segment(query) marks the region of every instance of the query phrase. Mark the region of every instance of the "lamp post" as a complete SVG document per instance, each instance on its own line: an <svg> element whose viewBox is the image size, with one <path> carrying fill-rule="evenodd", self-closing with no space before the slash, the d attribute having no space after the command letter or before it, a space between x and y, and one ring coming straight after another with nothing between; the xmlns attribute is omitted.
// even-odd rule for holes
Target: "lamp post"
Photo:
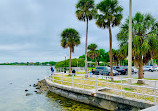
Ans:
<svg viewBox="0 0 158 111"><path fill-rule="evenodd" d="M132 76L132 0L129 0L129 35L128 48L128 78L131 78Z"/></svg>
<svg viewBox="0 0 158 111"><path fill-rule="evenodd" d="M77 62L77 74L78 72L78 60Z"/></svg>
<svg viewBox="0 0 158 111"><path fill-rule="evenodd" d="M65 56L65 69L64 73L66 73L66 53Z"/></svg>

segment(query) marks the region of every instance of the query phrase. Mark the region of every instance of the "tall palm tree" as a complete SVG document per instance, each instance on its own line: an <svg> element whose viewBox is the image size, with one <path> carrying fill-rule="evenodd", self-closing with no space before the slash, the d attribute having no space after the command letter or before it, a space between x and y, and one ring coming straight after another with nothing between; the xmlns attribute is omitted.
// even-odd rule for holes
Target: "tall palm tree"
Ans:
<svg viewBox="0 0 158 111"><path fill-rule="evenodd" d="M112 48L112 52L113 56L112 54L113 64L114 66L117 65L117 59L118 61L117 54L117 50L113 49Z"/></svg>
<svg viewBox="0 0 158 111"><path fill-rule="evenodd" d="M88 35L88 22L93 19L96 13L95 4L94 5L94 0L79 0L77 4L76 3L77 12L76 10L76 15L78 19L78 20L86 22L85 21L87 22L86 35L85 50L85 74L87 74L87 49Z"/></svg>
<svg viewBox="0 0 158 111"><path fill-rule="evenodd" d="M133 31L132 51L132 55L134 59L134 63L135 62L138 64L139 68L138 78L141 79L143 78L143 63L147 64L151 59L152 58L156 58L156 57L158 53L158 35L157 31L155 31L154 32L153 27L155 23L155 19L149 14L147 14L145 15L140 13L136 13L133 19ZM121 26L121 30L119 34L118 35L118 40L121 41L121 47L127 45L128 43L128 24L128 18L125 23ZM138 83L143 83L143 82L139 80ZM158 27L155 29L158 30Z"/></svg>
<svg viewBox="0 0 158 111"><path fill-rule="evenodd" d="M75 29L71 28L68 28L64 30L61 34L61 39L62 37L61 42L61 46L64 48L68 48L69 46L70 50L70 54L69 65L69 73L71 73L71 53L74 53L74 47L79 45L80 43L80 35L79 34Z"/></svg>
<svg viewBox="0 0 158 111"><path fill-rule="evenodd" d="M88 46L88 50L90 50L88 53L88 57L92 59L95 59L96 64L98 67L97 59L96 59L99 55L99 51L95 49L98 47L96 44L91 44Z"/></svg>
<svg viewBox="0 0 158 111"><path fill-rule="evenodd" d="M122 17L122 13L123 9L121 6L120 7L117 0L105 0L101 1L98 5L97 3L97 8L100 12L98 15L97 13L96 20L97 18L96 25L99 27L104 29L107 28L109 29L109 33L110 47L110 55L109 53L110 59L110 66L111 68L110 75L113 76L112 65L112 36L111 27L114 27L119 25L121 21Z"/></svg>

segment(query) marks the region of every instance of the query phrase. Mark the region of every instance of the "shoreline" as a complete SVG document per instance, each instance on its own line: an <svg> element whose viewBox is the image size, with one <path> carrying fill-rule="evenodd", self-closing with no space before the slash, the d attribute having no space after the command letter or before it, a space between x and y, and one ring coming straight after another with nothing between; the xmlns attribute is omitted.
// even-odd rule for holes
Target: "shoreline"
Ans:
<svg viewBox="0 0 158 111"><path fill-rule="evenodd" d="M47 91L50 91L56 94L64 97L70 99L83 103L94 106L100 108L108 110L118 111L121 110L125 110L125 109L129 111L136 111L147 108L153 106L153 104L149 104L144 102L137 101L133 99L133 100L125 98L122 98L118 96L114 96L108 95L97 93L90 91L84 91L80 89L69 87L64 86L62 85L51 83L46 79L40 81L39 80L38 85L40 85L42 90L43 87L45 89L46 87Z"/></svg>

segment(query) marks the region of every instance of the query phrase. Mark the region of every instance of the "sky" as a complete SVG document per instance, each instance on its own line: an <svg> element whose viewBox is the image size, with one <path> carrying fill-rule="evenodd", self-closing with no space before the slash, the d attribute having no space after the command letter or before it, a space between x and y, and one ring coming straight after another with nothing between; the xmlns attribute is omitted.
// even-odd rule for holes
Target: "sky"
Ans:
<svg viewBox="0 0 158 111"><path fill-rule="evenodd" d="M61 39L60 35L63 30L67 28L74 28L80 33L81 39L81 44L77 47L75 47L75 53L72 54L72 58L77 58L85 53L85 45L86 27L86 23L78 20L75 14L76 9L75 6L78 0L0 0L0 63L7 62L32 62L55 61L59 61L64 60L65 56L69 59L69 49L63 49L60 44ZM104 51L109 51L109 36L108 29L101 29L97 27L94 20L89 22L89 29L88 44L95 43L98 45L98 49L101 48L106 50ZM132 15L134 16L135 13L140 12L145 14L150 13L158 21L158 0L133 0ZM123 19L121 23L123 23L128 16L129 12L129 0L118 0L120 5L123 7ZM119 31L119 27L112 28L113 45L114 50L119 48L119 43L116 38L116 35ZM102 0L95 0L96 5Z"/></svg>

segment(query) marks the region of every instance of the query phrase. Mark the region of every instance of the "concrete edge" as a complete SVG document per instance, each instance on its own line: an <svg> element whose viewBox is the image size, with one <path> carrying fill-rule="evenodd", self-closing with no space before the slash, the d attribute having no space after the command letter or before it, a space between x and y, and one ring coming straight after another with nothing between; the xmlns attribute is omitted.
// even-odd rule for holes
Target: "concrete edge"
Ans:
<svg viewBox="0 0 158 111"><path fill-rule="evenodd" d="M80 88L76 88L76 87L74 88L70 86L67 86L56 83L51 83L53 82L48 79L46 79L47 84L49 84L51 86L65 90L70 91L76 93L84 94L87 95L94 96L98 98L104 99L115 102L128 105L135 107L145 109L143 108L148 108L154 106L154 104L152 103L148 103L150 102L143 101L136 99L127 98L114 95L110 95L105 93L99 92L96 93L94 90L84 90Z"/></svg>
<svg viewBox="0 0 158 111"><path fill-rule="evenodd" d="M158 111L158 105L154 106L141 110L142 111Z"/></svg>

